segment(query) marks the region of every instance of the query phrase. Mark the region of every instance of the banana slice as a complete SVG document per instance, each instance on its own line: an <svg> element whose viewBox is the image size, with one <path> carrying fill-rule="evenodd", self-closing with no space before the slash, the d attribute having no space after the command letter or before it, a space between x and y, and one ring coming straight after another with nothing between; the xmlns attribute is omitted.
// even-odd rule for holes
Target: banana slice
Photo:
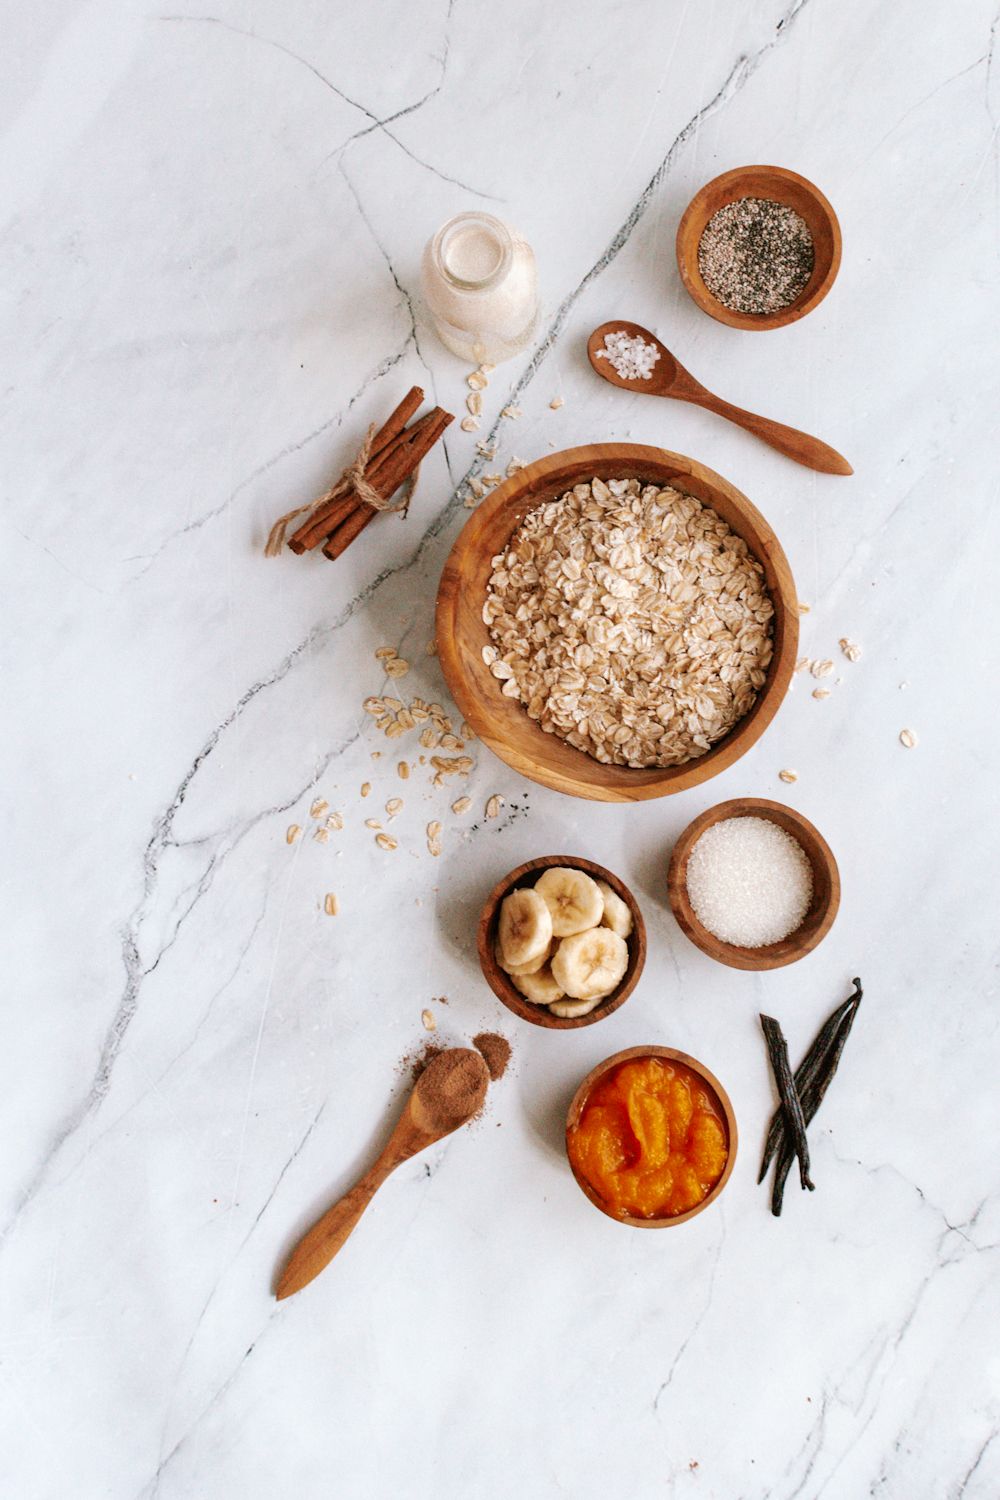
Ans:
<svg viewBox="0 0 1000 1500"><path fill-rule="evenodd" d="M607 998L604 994L585 1000L566 1000L551 1002L549 1007L553 1013L561 1018L578 1018L590 1013Z"/></svg>
<svg viewBox="0 0 1000 1500"><path fill-rule="evenodd" d="M604 926L566 937L559 945L551 962L553 977L571 999L584 1000L604 997L620 983L628 965L628 948L624 939Z"/></svg>
<svg viewBox="0 0 1000 1500"><path fill-rule="evenodd" d="M604 881L595 881L603 897L604 909L601 924L624 939L630 937L633 927L632 913L627 903Z"/></svg>
<svg viewBox="0 0 1000 1500"><path fill-rule="evenodd" d="M601 921L604 910L604 901L596 883L584 871L561 867L554 867L546 870L533 888L545 901L551 913L553 932L558 938L576 934L597 926Z"/></svg>
<svg viewBox="0 0 1000 1500"><path fill-rule="evenodd" d="M532 1003L540 1005L551 1005L564 999L564 992L555 980L550 965L546 963L540 970L529 974L520 973L511 975L512 982L522 995Z"/></svg>
<svg viewBox="0 0 1000 1500"><path fill-rule="evenodd" d="M542 953L524 965L510 965L505 961L499 939L495 944L495 956L497 964L510 975L533 974L542 968L550 959L555 947L555 938Z"/></svg>
<svg viewBox="0 0 1000 1500"><path fill-rule="evenodd" d="M553 935L552 919L548 905L533 888L519 888L507 895L501 906L498 927L498 939L506 969L521 968L546 954Z"/></svg>

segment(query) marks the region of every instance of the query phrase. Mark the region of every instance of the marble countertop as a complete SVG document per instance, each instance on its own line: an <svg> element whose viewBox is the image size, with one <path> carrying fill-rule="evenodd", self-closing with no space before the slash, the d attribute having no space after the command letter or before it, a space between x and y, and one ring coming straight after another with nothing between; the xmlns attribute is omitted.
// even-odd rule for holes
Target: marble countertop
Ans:
<svg viewBox="0 0 1000 1500"><path fill-rule="evenodd" d="M996 795L997 259L1000 101L995 0L953 6L832 0L572 5L216 0L212 7L61 0L7 7L0 107L5 635L5 1042L0 1063L0 1490L18 1500L715 1497L719 1500L992 1500L1000 1491L998 1316ZM416 740L384 742L360 704L387 686L374 650L389 643L412 661L404 692L443 699L431 642L436 581L482 461L457 423L427 463L409 519L379 521L340 562L260 555L273 517L321 488L411 383L458 410L466 369L437 343L418 302L418 254L436 224L470 206L509 218L536 246L544 311L535 344L492 376L480 437L496 433L499 465L588 441L632 438L696 456L748 493L782 538L804 602L802 651L837 662L832 696L817 702L802 678L753 752L707 786L637 808L594 806L528 785L478 745L465 818L419 766ZM593 1210L566 1169L561 1124L574 1085L602 1056L648 1040L701 1057L727 1083L741 1127L741 1154L721 1203L672 1235L622 1230ZM483 893L511 866L552 848L596 858L633 886L649 924L649 961L636 995L608 1021L572 1034L540 1032L506 1013L480 979L472 935ZM678 832L706 806L739 793L783 798L819 825L841 861L844 903L829 939L799 965L759 976L715 966L682 936L665 904L665 862ZM705 179L748 160L786 164L820 184L840 214L846 251L837 285L816 313L762 339L714 324L686 296L672 254L678 215ZM400 1170L335 1264L301 1297L276 1305L271 1278L296 1235L364 1166L398 1108L427 1007L450 1042L496 1026L513 1040L514 1062L478 1124ZM707 412L615 393L587 368L586 333L615 315L646 322L714 390L828 439L855 463L850 481L809 474ZM839 1078L812 1130L815 1194L790 1193L780 1222L753 1178L772 1097L756 1013L778 1014L797 1058L857 973L867 993ZM406 798L391 855L362 826L396 793ZM307 835L317 796L346 819L325 846ZM444 822L442 858L425 850L428 819ZM856 665L839 655L843 635L864 648ZM507 799L501 818L481 817L491 793Z"/></svg>

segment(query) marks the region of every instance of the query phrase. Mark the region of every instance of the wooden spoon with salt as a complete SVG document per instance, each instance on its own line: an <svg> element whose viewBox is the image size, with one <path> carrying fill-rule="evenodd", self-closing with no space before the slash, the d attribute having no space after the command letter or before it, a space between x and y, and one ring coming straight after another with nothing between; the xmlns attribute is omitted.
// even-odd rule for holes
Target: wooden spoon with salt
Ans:
<svg viewBox="0 0 1000 1500"><path fill-rule="evenodd" d="M620 320L599 325L590 336L587 347L589 360L596 373L615 386L634 392L669 397L699 405L737 424L802 465L821 472L845 476L853 474L853 468L837 451L820 440L796 429L739 408L709 392L685 369L655 335L640 325ZM605 347L605 335L623 331L631 338L638 338L657 347L659 356L648 379L623 377L617 373Z"/></svg>
<svg viewBox="0 0 1000 1500"><path fill-rule="evenodd" d="M481 1053L468 1048L451 1048L439 1054L424 1068L386 1145L372 1166L346 1194L328 1210L295 1246L276 1285L275 1296L279 1300L289 1297L313 1280L344 1245L378 1188L394 1170L406 1160L471 1120L483 1106L490 1075Z"/></svg>

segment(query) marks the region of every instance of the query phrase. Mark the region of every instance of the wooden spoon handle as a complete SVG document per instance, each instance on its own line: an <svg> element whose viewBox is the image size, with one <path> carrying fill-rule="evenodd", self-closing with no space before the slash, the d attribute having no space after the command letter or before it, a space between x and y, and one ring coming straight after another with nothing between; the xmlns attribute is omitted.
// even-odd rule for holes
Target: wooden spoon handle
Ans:
<svg viewBox="0 0 1000 1500"><path fill-rule="evenodd" d="M700 387L696 392L686 393L681 398L702 406L735 423L804 466L821 472L845 476L853 474L853 468L841 454L820 440L791 427L749 412L718 397Z"/></svg>
<svg viewBox="0 0 1000 1500"><path fill-rule="evenodd" d="M375 1193L402 1158L395 1154L384 1155L360 1178L358 1182L319 1219L293 1249L275 1290L276 1300L282 1300L301 1290L323 1270L343 1246L359 1221Z"/></svg>

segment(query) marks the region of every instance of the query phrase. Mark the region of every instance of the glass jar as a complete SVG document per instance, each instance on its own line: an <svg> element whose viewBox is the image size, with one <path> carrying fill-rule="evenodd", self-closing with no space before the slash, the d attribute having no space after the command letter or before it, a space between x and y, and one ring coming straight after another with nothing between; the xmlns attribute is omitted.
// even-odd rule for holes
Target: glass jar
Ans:
<svg viewBox="0 0 1000 1500"><path fill-rule="evenodd" d="M471 212L458 215L442 225L425 248L422 265L422 290L442 342L455 354L472 363L498 363L522 351L533 338L538 313L536 264L532 248L515 230L490 214Z"/></svg>

